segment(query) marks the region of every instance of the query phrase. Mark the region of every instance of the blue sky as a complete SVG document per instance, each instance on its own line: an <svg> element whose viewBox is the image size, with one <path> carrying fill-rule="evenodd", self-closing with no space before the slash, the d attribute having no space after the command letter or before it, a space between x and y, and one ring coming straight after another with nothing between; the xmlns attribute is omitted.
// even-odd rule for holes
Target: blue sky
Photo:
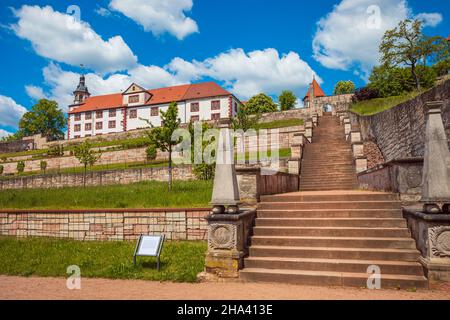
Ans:
<svg viewBox="0 0 450 320"><path fill-rule="evenodd" d="M151 88L213 79L244 100L256 93L265 92L275 97L282 89L290 89L302 98L313 75L320 81L326 93L331 95L335 83L340 80L353 80L357 86L363 86L371 69L377 60L377 47L382 34L406 17L418 17L425 20L425 34L449 36L450 0L328 0L310 1L288 0L267 1L253 0L132 0L31 1L2 0L0 15L0 49L2 53L0 87L0 136L15 132L19 117L41 97L55 99L65 111L77 82L81 62L86 66L87 84L93 95L122 91L132 81ZM75 15L66 12L71 5L76 5Z"/></svg>

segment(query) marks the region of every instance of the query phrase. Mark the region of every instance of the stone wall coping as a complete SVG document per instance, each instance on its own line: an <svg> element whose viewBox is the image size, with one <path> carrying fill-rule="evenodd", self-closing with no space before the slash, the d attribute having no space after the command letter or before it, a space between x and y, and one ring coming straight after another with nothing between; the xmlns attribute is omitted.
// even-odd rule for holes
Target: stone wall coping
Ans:
<svg viewBox="0 0 450 320"><path fill-rule="evenodd" d="M257 166L236 166L236 170L237 172L246 173L251 173L258 172L262 169L261 168L258 164Z"/></svg>
<svg viewBox="0 0 450 320"><path fill-rule="evenodd" d="M400 164L409 163L423 163L423 158L421 157L412 157L410 158L402 158L396 159L386 162L377 165L376 167L370 168L357 174L359 176L360 176L384 169L384 168Z"/></svg>
<svg viewBox="0 0 450 320"><path fill-rule="evenodd" d="M413 216L420 219L428 221L432 221L441 222L443 221L450 222L450 214L441 214L443 213L437 214L432 214L421 212L421 208L417 207L403 207L403 213L406 215Z"/></svg>
<svg viewBox="0 0 450 320"><path fill-rule="evenodd" d="M358 142L351 142L351 145L362 145L365 143L361 141L356 141Z"/></svg>
<svg viewBox="0 0 450 320"><path fill-rule="evenodd" d="M41 209L37 210L29 209L1 209L0 213L19 214L24 214L45 213L52 214L83 213L149 213L172 212L181 212L183 211L188 212L207 211L207 212L211 211L211 208L156 208L134 209L95 209L63 210L49 210Z"/></svg>
<svg viewBox="0 0 450 320"><path fill-rule="evenodd" d="M238 221L243 219L244 218L254 215L256 215L256 209L243 209L245 210L238 214L211 214L206 217L207 222L208 221Z"/></svg>

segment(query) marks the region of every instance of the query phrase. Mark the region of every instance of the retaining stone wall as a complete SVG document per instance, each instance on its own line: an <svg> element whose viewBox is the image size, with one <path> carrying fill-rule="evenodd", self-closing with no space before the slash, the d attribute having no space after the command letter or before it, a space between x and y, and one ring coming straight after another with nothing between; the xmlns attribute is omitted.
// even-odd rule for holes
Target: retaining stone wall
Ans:
<svg viewBox="0 0 450 320"><path fill-rule="evenodd" d="M157 235L164 234L168 240L207 240L207 222L203 219L211 210L204 208L198 209L170 209L160 210L156 209L134 210L86 211L59 211L21 212L17 211L5 212L0 212L0 235L24 237L41 237L64 238L85 241L136 241L140 235Z"/></svg>

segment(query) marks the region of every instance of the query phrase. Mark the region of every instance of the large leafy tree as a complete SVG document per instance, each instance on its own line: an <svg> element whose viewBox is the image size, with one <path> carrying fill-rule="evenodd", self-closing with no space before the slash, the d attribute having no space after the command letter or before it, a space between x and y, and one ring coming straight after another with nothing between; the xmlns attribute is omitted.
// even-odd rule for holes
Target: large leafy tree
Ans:
<svg viewBox="0 0 450 320"><path fill-rule="evenodd" d="M33 106L32 109L24 114L19 123L19 136L28 136L37 134L41 134L47 137L51 140L55 140L64 138L64 134L63 130L66 125L65 117L61 109L59 109L57 102L45 99L41 99L38 103Z"/></svg>
<svg viewBox="0 0 450 320"><path fill-rule="evenodd" d="M406 19L406 20L400 22L396 28L386 31L381 42L380 46L381 60L382 64L388 67L402 66L406 65L410 70L415 86L418 91L421 87L418 73L417 72L417 66L424 56L424 48L422 30L422 23L419 19L413 20ZM427 56L431 53L427 52Z"/></svg>
<svg viewBox="0 0 450 320"><path fill-rule="evenodd" d="M334 91L334 95L347 94L354 93L356 88L355 89L355 84L350 80L346 81L342 80L343 81L339 81L335 86Z"/></svg>
<svg viewBox="0 0 450 320"><path fill-rule="evenodd" d="M246 109L249 114L268 113L277 111L277 107L272 98L264 93L259 93L261 94L256 95L249 99L245 106Z"/></svg>
<svg viewBox="0 0 450 320"><path fill-rule="evenodd" d="M278 98L280 106L281 111L285 111L290 110L294 108L297 100L297 98L293 92L288 90L287 90L282 91L282 92Z"/></svg>
<svg viewBox="0 0 450 320"><path fill-rule="evenodd" d="M150 140L150 144L155 146L164 152L168 152L169 156L169 190L172 190L172 167L173 169L172 153L175 146L181 142L182 138L176 140L172 140L172 136L175 131L179 128L181 122L178 116L178 110L177 103L173 101L169 106L166 112L160 111L162 122L162 126L154 128L152 124L152 129L147 132Z"/></svg>

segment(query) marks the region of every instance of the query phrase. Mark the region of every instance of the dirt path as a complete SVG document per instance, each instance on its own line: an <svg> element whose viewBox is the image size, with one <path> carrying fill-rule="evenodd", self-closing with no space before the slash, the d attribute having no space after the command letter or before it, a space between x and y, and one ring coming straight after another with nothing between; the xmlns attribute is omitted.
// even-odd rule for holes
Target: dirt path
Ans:
<svg viewBox="0 0 450 320"><path fill-rule="evenodd" d="M373 291L365 289L316 287L262 283L241 283L237 282L217 283L198 283L194 284L125 280L87 279L81 279L81 290L68 290L66 286L66 279L60 278L20 277L0 276L0 299L125 299L129 300L138 299L154 300L156 299L191 300L207 299L211 300L226 299L235 300L254 299L273 300L284 299L291 300L296 299L397 299L443 299L450 300L450 283L434 284L431 290L423 290L415 292L392 290L381 290Z"/></svg>

